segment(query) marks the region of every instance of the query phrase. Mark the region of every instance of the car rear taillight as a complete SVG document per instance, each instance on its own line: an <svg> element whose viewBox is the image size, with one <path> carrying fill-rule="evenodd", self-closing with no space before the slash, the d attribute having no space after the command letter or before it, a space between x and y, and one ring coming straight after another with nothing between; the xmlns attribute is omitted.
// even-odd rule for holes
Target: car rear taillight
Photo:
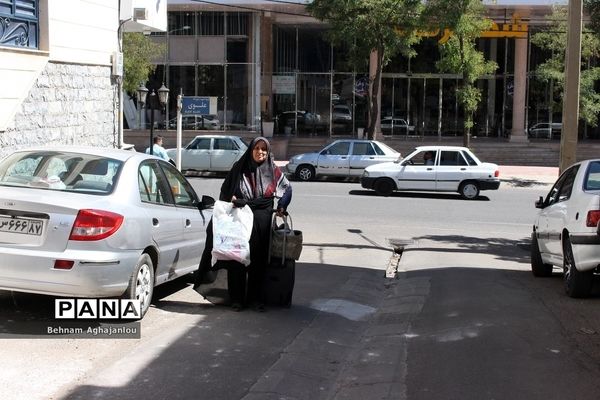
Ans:
<svg viewBox="0 0 600 400"><path fill-rule="evenodd" d="M54 269L58 269L69 270L73 267L74 263L74 261L70 260L55 260L54 267Z"/></svg>
<svg viewBox="0 0 600 400"><path fill-rule="evenodd" d="M587 215L586 222L586 226L589 227L597 227L600 220L600 210L590 210Z"/></svg>
<svg viewBox="0 0 600 400"><path fill-rule="evenodd" d="M122 215L107 211L90 209L83 209L79 211L74 223L69 240L82 241L91 241L100 240L108 237L118 230L122 223L124 218Z"/></svg>
<svg viewBox="0 0 600 400"><path fill-rule="evenodd" d="M496 170L494 174L494 177L497 177L495 178L499 177L499 170Z"/></svg>

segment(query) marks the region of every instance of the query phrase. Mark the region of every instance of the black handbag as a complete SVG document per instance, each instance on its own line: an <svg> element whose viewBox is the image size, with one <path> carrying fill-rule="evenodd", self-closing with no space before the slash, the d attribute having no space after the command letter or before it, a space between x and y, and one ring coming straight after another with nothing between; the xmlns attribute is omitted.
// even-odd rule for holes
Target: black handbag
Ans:
<svg viewBox="0 0 600 400"><path fill-rule="evenodd" d="M283 218L283 224L277 226L277 220L278 216L274 213L272 220L269 258L280 258L281 260L290 259L299 260L302 249L303 237L302 231L293 229L293 223L290 215L286 213Z"/></svg>

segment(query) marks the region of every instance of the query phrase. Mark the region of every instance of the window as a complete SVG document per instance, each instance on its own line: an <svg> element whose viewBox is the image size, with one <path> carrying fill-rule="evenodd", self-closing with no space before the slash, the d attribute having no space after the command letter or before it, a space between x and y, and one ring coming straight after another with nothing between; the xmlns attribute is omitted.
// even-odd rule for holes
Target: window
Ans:
<svg viewBox="0 0 600 400"><path fill-rule="evenodd" d="M234 142L230 139L216 138L215 141L214 146L214 150L237 150L237 147Z"/></svg>
<svg viewBox="0 0 600 400"><path fill-rule="evenodd" d="M211 138L197 138L186 148L193 150L210 150L210 148Z"/></svg>
<svg viewBox="0 0 600 400"><path fill-rule="evenodd" d="M191 207L195 206L195 202L197 197L193 189L186 179L171 165L165 162L160 162L161 165L164 172L173 197L177 206L182 206Z"/></svg>
<svg viewBox="0 0 600 400"><path fill-rule="evenodd" d="M0 31L0 46L4 46L35 49L38 49L39 23L38 0L2 0L0 3L0 20L2 24Z"/></svg>
<svg viewBox="0 0 600 400"><path fill-rule="evenodd" d="M353 148L352 155L375 155L375 152L371 143L365 142L355 142Z"/></svg>
<svg viewBox="0 0 600 400"><path fill-rule="evenodd" d="M350 142L337 142L332 145L323 152L323 154L332 155L341 155L345 156L348 155L350 147Z"/></svg>
<svg viewBox="0 0 600 400"><path fill-rule="evenodd" d="M584 185L584 190L600 190L600 162L592 162L589 166L585 180Z"/></svg>
<svg viewBox="0 0 600 400"><path fill-rule="evenodd" d="M567 171L565 174L566 176L564 182L560 188L558 196L558 201L560 202L568 200L570 197L574 183L574 182L579 166L575 166Z"/></svg>
<svg viewBox="0 0 600 400"><path fill-rule="evenodd" d="M155 162L145 162L140 167L138 174L139 193L142 201L161 204L170 204L169 196L170 192L167 191L163 176L157 163Z"/></svg>
<svg viewBox="0 0 600 400"><path fill-rule="evenodd" d="M385 155L384 151L376 144L373 144L374 149L377 155Z"/></svg>
<svg viewBox="0 0 600 400"><path fill-rule="evenodd" d="M463 155L467 161L468 165L472 166L476 166L477 164L477 163L473 157L468 153L466 152L462 152Z"/></svg>
<svg viewBox="0 0 600 400"><path fill-rule="evenodd" d="M467 163L459 151L442 151L440 161L440 165L445 166L460 166L467 165Z"/></svg>

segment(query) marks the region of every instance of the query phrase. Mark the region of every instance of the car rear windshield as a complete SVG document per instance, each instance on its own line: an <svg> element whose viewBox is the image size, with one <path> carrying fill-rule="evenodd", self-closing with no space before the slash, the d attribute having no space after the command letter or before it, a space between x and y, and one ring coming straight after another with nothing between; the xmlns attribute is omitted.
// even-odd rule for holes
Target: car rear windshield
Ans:
<svg viewBox="0 0 600 400"><path fill-rule="evenodd" d="M593 191L600 190L600 161L596 161L590 163L584 183L584 190Z"/></svg>
<svg viewBox="0 0 600 400"><path fill-rule="evenodd" d="M51 151L33 151L29 152L18 152L9 156L0 162L0 186L14 186L36 188L42 189L103 195L111 192L122 163L121 161L100 156L82 153Z"/></svg>

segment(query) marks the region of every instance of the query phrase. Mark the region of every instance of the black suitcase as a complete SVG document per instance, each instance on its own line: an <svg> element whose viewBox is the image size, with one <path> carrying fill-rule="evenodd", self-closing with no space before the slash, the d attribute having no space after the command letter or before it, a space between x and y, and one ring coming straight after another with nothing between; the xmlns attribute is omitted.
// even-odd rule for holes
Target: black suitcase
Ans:
<svg viewBox="0 0 600 400"><path fill-rule="evenodd" d="M272 258L265 272L265 277L263 287L264 292L263 295L265 303L268 305L282 306L287 308L291 307L295 278L295 259L284 259L283 264L281 258L274 259Z"/></svg>

